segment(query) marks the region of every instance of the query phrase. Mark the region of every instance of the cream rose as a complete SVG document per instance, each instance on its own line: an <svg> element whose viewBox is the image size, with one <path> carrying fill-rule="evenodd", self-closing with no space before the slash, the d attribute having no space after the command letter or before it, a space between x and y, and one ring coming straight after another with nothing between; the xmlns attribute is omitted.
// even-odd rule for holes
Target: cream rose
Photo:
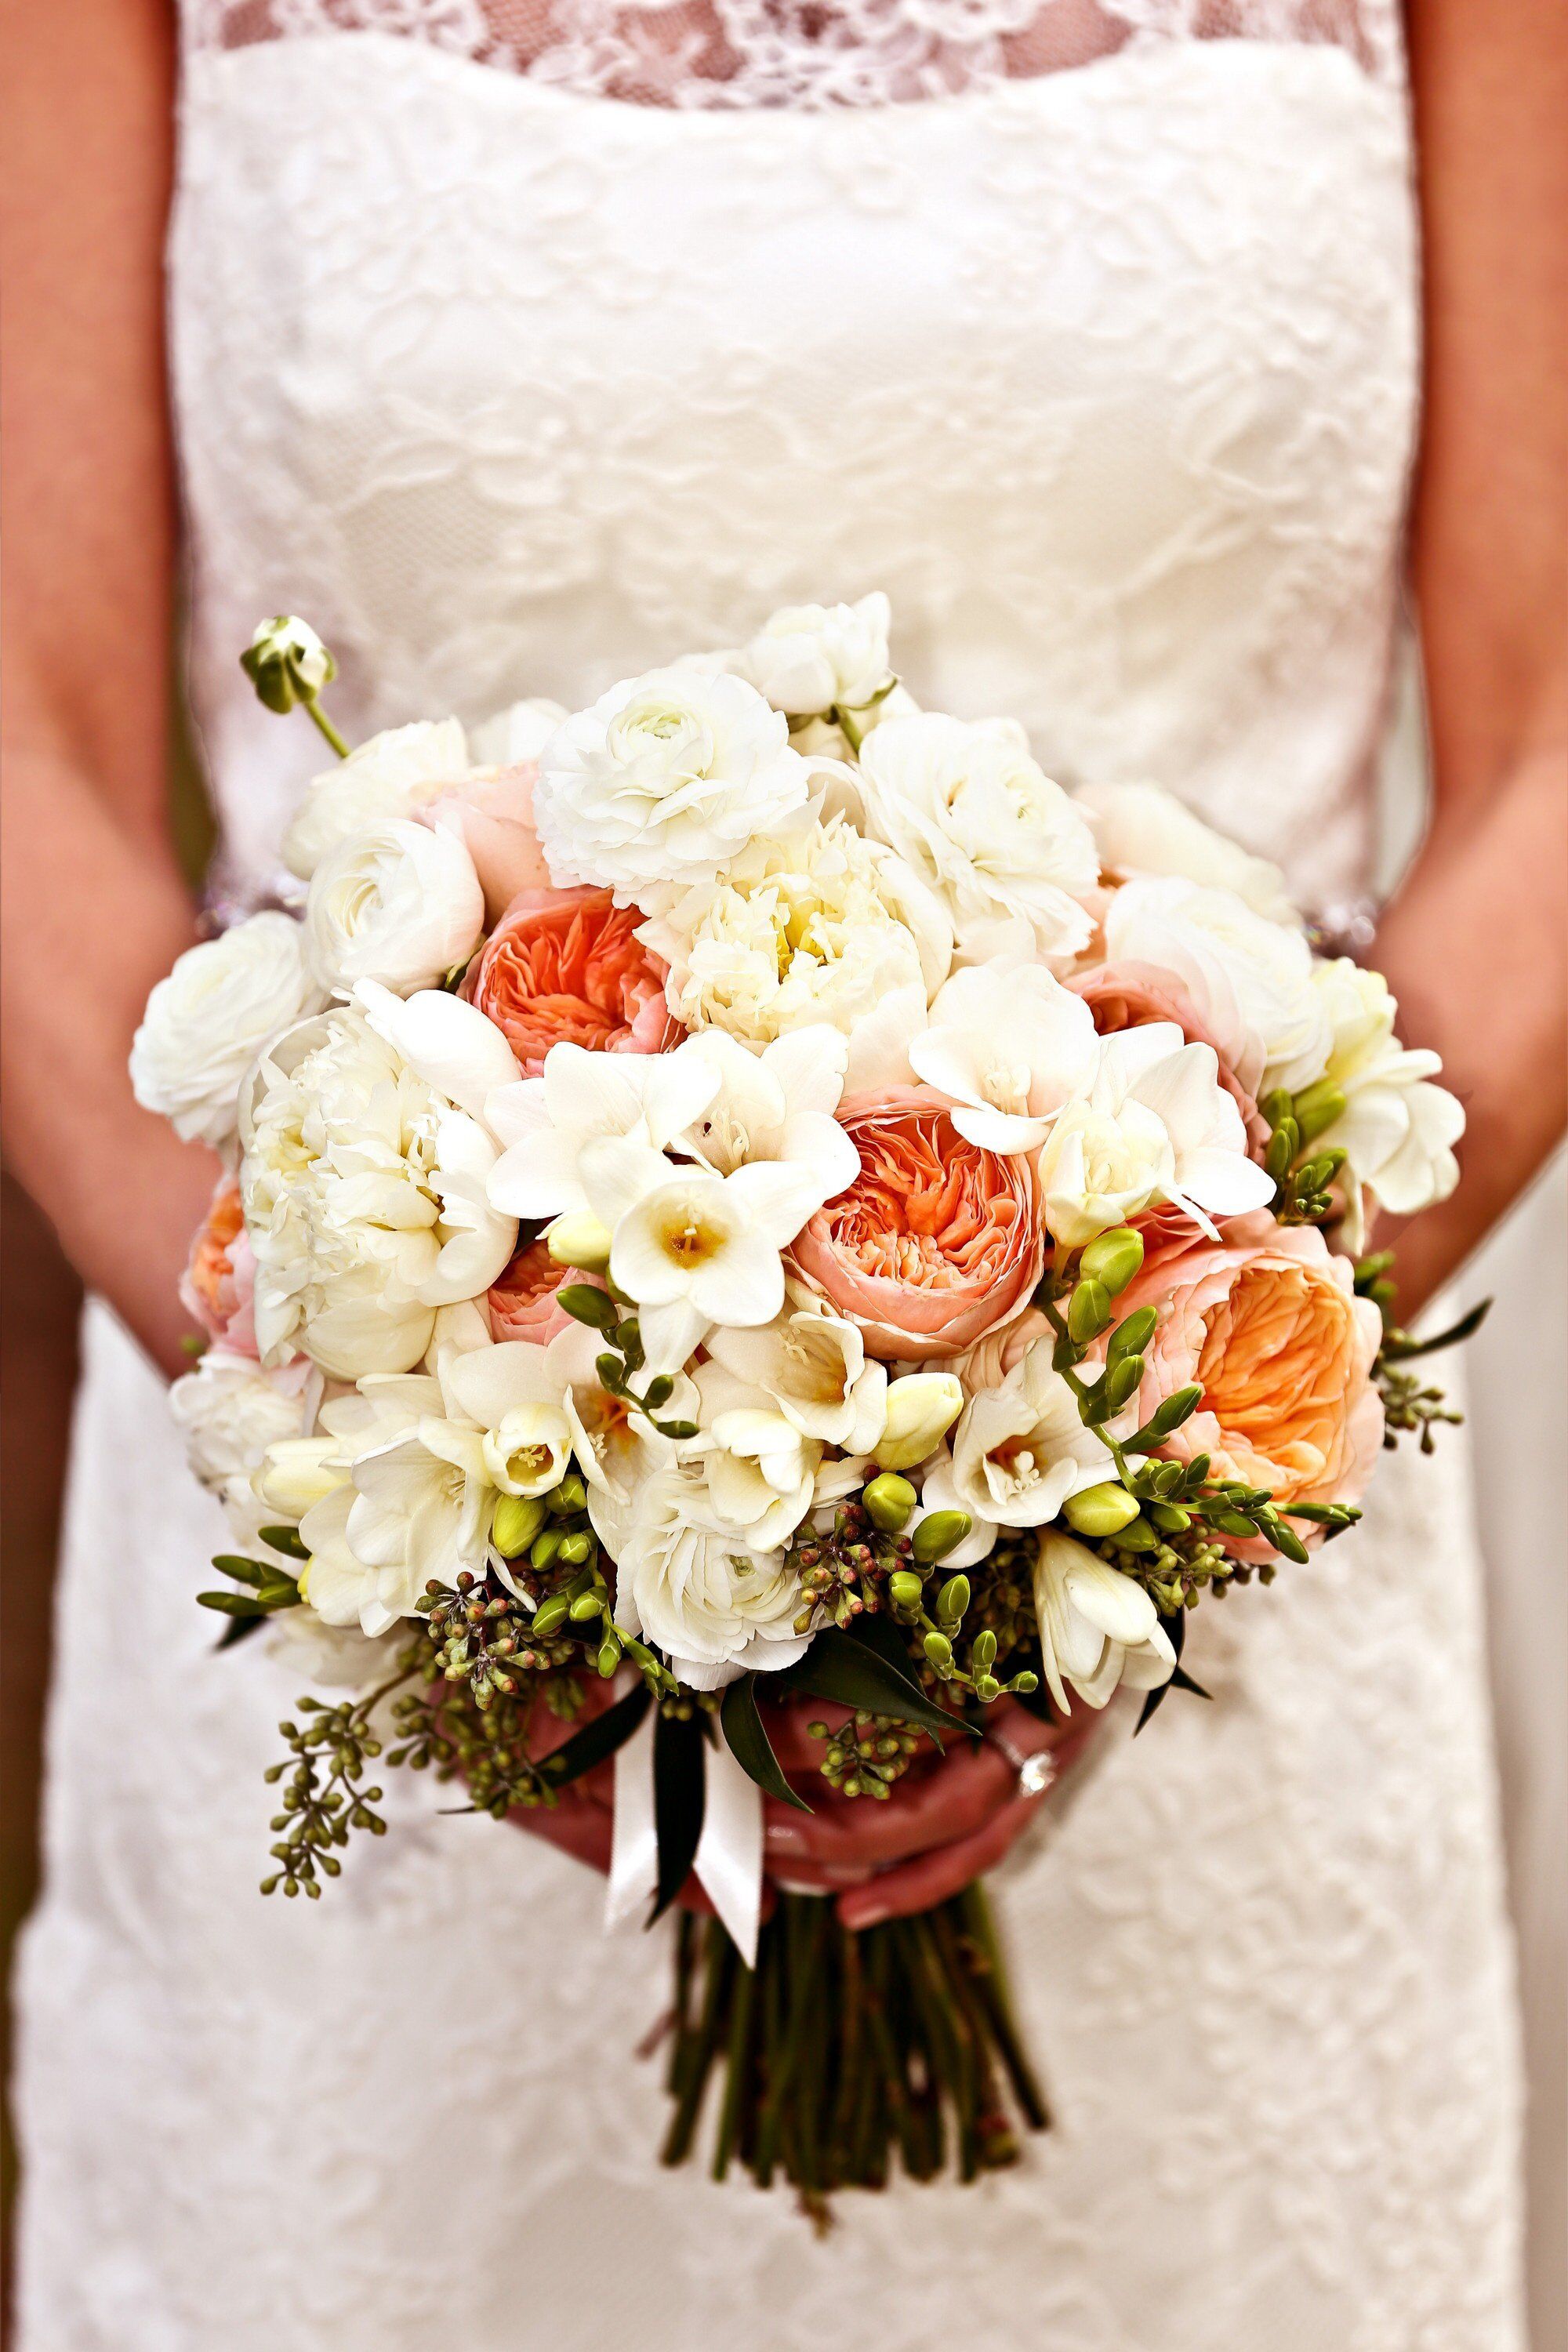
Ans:
<svg viewBox="0 0 1568 2352"><path fill-rule="evenodd" d="M1088 786L1073 796L1092 827L1101 867L1121 881L1142 876L1174 877L1232 891L1259 916L1277 923L1299 926L1299 917L1288 896L1279 868L1211 828L1179 799L1152 782Z"/></svg>
<svg viewBox="0 0 1568 2352"><path fill-rule="evenodd" d="M267 1044L321 1001L307 966L301 926L281 912L265 910L185 952L152 992L132 1045L130 1066L135 1098L145 1108L169 1118L181 1138L221 1148L231 1142L237 1127L237 1098L248 1068Z"/></svg>
<svg viewBox="0 0 1568 2352"><path fill-rule="evenodd" d="M347 997L361 980L376 981L402 994L438 985L450 971L468 959L481 937L485 911L483 892L469 852L455 833L404 819L374 820L324 856L315 868L309 889L305 923L311 970L323 990Z"/></svg>

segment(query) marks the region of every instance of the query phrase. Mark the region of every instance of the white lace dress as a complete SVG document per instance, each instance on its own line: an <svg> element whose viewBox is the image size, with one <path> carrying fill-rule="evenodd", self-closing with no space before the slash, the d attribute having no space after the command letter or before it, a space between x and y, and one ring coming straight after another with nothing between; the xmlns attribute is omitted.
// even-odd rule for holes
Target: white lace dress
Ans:
<svg viewBox="0 0 1568 2352"><path fill-rule="evenodd" d="M1156 776L1284 864L1311 899L1352 899L1365 886L1415 402L1416 341L1406 119L1392 0L845 0L548 1L190 0L171 283L177 410L192 539L192 679L236 896L265 887L287 806L318 762L309 729L262 713L235 660L260 614L304 611L343 661L334 708L349 733L543 691L572 703L686 646L735 642L780 601L890 591L901 667L924 704L1020 716L1062 781ZM657 2168L658 2071L631 2054L665 2000L663 1938L601 1936L599 1884L541 1843L393 1786L395 1829L314 1906L260 1901L270 1756L297 1680L251 1652L218 1656L193 1597L223 1530L184 1472L156 1381L106 1314L90 1319L62 1594L50 1759L47 1892L23 1956L24 2352L582 2352L606 2345L1083 2352L1514 2352L1516 2060L1464 1454L1391 1459L1361 1531L1274 1586L1199 1612L1191 1653L1215 1704L1173 1702L1136 1745L1120 1723L1075 1807L1004 1873L1004 1918L1059 2128L984 2186L852 2198L820 2242L783 2198Z"/></svg>

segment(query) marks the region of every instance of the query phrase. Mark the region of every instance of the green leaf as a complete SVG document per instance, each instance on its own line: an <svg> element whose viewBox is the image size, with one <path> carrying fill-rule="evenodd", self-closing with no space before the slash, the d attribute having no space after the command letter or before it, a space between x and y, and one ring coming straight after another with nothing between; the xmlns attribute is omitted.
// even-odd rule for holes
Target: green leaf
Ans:
<svg viewBox="0 0 1568 2352"><path fill-rule="evenodd" d="M578 1779L614 1754L629 1738L644 1718L651 1700L647 1685L639 1684L617 1702L585 1724L540 1763L539 1770L552 1785L563 1786Z"/></svg>
<svg viewBox="0 0 1568 2352"><path fill-rule="evenodd" d="M937 1706L879 1654L830 1625L816 1633L805 1657L775 1677L775 1685L800 1691L848 1707L917 1724L941 1744L942 1734L962 1730L980 1738L979 1730Z"/></svg>
<svg viewBox="0 0 1568 2352"><path fill-rule="evenodd" d="M215 1646L217 1651L226 1650L255 1633L264 1622L265 1612L258 1612L250 1616L232 1618L224 1630Z"/></svg>
<svg viewBox="0 0 1568 2352"><path fill-rule="evenodd" d="M917 1669L907 1644L897 1628L884 1613L864 1613L854 1619L848 1631L850 1639L873 1651L903 1677L917 1693L923 1696Z"/></svg>
<svg viewBox="0 0 1568 2352"><path fill-rule="evenodd" d="M301 1539L296 1528L286 1524L262 1528L259 1538L272 1549L289 1558L304 1561L310 1557L308 1548Z"/></svg>
<svg viewBox="0 0 1568 2352"><path fill-rule="evenodd" d="M756 1697L756 1676L748 1674L726 1688L720 1708L720 1723L727 1745L747 1775L767 1794L794 1808L810 1813L814 1809L791 1786L774 1755Z"/></svg>
<svg viewBox="0 0 1568 2352"><path fill-rule="evenodd" d="M1187 1612L1182 1609L1172 1618L1164 1621L1178 1662L1169 1680L1148 1693L1134 1729L1134 1738L1140 1733L1172 1689L1183 1689L1206 1700L1212 1696L1188 1674L1179 1663L1184 1642Z"/></svg>
<svg viewBox="0 0 1568 2352"><path fill-rule="evenodd" d="M650 1926L675 1902L689 1875L700 1843L705 1808L704 1727L699 1715L685 1719L661 1715L656 1721L654 1739L654 1788L658 1866L655 1904L648 1922Z"/></svg>

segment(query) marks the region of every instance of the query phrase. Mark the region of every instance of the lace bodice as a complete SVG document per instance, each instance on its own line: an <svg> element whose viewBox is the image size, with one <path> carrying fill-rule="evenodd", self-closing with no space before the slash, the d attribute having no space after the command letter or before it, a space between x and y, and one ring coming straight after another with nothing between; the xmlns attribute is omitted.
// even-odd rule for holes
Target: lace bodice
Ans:
<svg viewBox="0 0 1568 2352"><path fill-rule="evenodd" d="M469 721L527 692L575 703L683 646L738 643L780 602L889 591L908 683L928 706L1019 716L1062 781L1155 776L1288 865L1298 890L1338 896L1363 879L1415 386L1412 232L1393 0L187 0L179 190L170 266L175 400L192 550L191 679L236 889L265 888L287 810L321 758L311 730L258 709L236 658L261 614L303 611L341 656L333 708L348 733L451 709ZM400 1828L319 1906L263 1905L253 1892L270 1798L258 1779L299 1685L289 1666L213 1652L193 1595L223 1528L185 1472L157 1384L105 1315L93 1319L69 1525L51 1770L50 1895L26 1948L22 2352L597 2352L604 2344L1007 2352L1515 2352L1512 2046L1463 1457L1391 1464L1366 1526L1275 1588L1199 1611L1188 1654L1214 1704L1168 1707L1143 1740L1115 1725L1070 1811L1009 1861L1000 1906L1059 2127L1019 2168L978 2189L854 2200L826 2243L782 2200L658 2168L656 2070L628 2060L667 1997L659 1944L601 1937L599 1887L532 1838L439 1815L441 1790L393 1788Z"/></svg>
<svg viewBox="0 0 1568 2352"><path fill-rule="evenodd" d="M1070 70L981 70L1026 15L1020 0L850 0L822 55L862 22L882 27L884 48L963 33L964 70L938 101L836 104L767 73L740 28L802 22L784 0L718 0L739 60L727 81L687 73L671 105L613 103L586 59L605 26L666 28L672 11L551 0L526 70L514 70L521 10L402 0L197 1L187 62L173 282L175 370L194 559L194 697L239 876L264 877L313 747L250 700L235 656L265 611L304 610L343 661L340 707L350 732L451 709L470 721L524 692L576 703L681 646L734 643L780 602L889 590L908 680L921 700L964 714L1015 713L1061 782L1156 776L1286 863L1309 896L1342 898L1365 878L1369 776L1382 724L1415 386L1414 286L1404 99L1383 13L1305 5L1252 12L1254 38L1184 37L1227 15L1160 0L1035 6L1036 62L1086 54ZM893 93L871 47L856 96ZM815 102L770 106L776 84Z"/></svg>

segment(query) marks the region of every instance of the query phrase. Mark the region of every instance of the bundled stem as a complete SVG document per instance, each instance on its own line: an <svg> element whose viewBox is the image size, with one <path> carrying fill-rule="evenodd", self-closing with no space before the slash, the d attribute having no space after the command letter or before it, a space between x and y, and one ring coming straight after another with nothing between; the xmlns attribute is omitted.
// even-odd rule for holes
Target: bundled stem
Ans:
<svg viewBox="0 0 1568 2352"><path fill-rule="evenodd" d="M963 2180L1018 2160L1022 2130L1046 2128L1049 2115L1014 2015L986 1898L979 1883L930 1912L854 1932L840 1925L830 1901L785 1894L762 1931L755 1970L745 1969L721 1924L682 1917L678 1932L673 2036L667 2080L675 2107L662 2153L665 2164L679 2164L693 2153L710 2080L721 2078L710 2172L721 2180L737 2159L763 2188L782 2170L814 2219L826 2221L831 2194L845 2188L882 2188L896 2158L910 2179L932 2179L951 2164Z"/></svg>

